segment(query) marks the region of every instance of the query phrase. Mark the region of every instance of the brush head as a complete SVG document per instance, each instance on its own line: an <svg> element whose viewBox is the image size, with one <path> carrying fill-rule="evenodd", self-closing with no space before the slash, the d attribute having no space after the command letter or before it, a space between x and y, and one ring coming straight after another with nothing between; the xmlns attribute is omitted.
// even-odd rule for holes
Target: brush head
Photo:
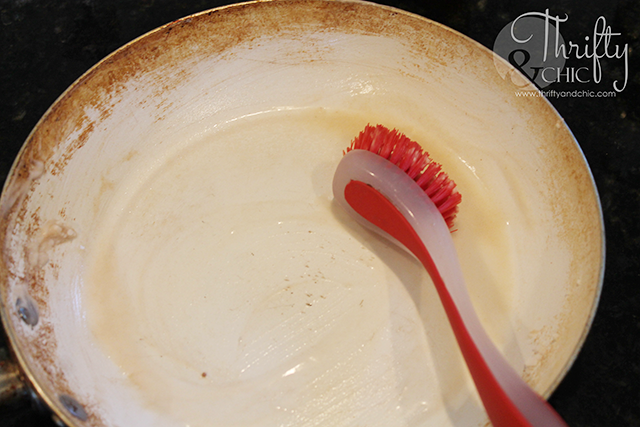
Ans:
<svg viewBox="0 0 640 427"><path fill-rule="evenodd" d="M458 206L461 201L461 194L455 189L456 185L442 169L440 164L432 161L426 151L417 143L395 129L391 130L384 126L380 125L373 126L367 125L352 142L350 146L346 149L345 153L357 149L366 150L379 155L397 166L411 177L435 204L451 230L458 211Z"/></svg>

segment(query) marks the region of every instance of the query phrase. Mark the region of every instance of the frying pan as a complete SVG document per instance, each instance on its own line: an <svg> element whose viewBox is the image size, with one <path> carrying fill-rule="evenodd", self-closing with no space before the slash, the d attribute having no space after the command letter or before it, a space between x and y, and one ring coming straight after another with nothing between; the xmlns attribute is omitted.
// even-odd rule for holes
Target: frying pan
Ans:
<svg viewBox="0 0 640 427"><path fill-rule="evenodd" d="M330 179L344 147L367 122L382 122L420 140L458 183L463 197L456 243L475 304L487 330L509 361L537 391L548 397L573 361L590 326L602 282L604 237L599 202L589 169L569 129L544 98L514 93L535 90L483 47L446 27L399 10L363 2L273 1L246 3L204 12L166 25L126 45L95 66L68 89L37 124L17 158L0 199L2 320L24 378L43 402L67 425L208 425L215 418L223 425L453 425L483 425L487 421L428 279L413 259L357 227L332 204Z"/></svg>

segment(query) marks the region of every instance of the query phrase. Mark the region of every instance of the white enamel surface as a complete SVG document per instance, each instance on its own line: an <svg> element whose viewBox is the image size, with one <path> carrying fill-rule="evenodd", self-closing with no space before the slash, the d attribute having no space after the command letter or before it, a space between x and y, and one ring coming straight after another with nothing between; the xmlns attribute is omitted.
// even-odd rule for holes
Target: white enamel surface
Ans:
<svg viewBox="0 0 640 427"><path fill-rule="evenodd" d="M30 197L24 201L27 211L37 211L42 230L27 242L25 225L14 220L5 245L30 248L12 264L7 299L13 301L27 289L22 278L39 269L46 279L49 301L41 322L54 328L56 361L53 369L27 353L24 357L55 405L56 385L45 380L62 371L72 393L94 416L85 424L153 426L476 426L487 421L434 290L420 264L401 250L361 228L332 202L330 181L348 142L369 122L397 128L422 144L458 184L463 200L454 240L474 305L488 333L518 373L522 371L541 394L552 386L571 357L584 329L584 320L569 328L560 321L571 312L587 320L594 297L590 292L582 309L567 308L568 295L577 292L571 270L574 257L557 224L548 197L543 133L531 132L540 123L514 105L514 94L487 84L477 73L493 74L491 55L478 56L479 66L465 73L466 58L476 46L468 42L450 43L458 55L434 62L420 56L421 51L402 39L334 30L316 32L297 29L297 33L260 38L232 47L226 55L194 55L193 59L131 78L109 100L112 109L106 118L87 106L85 114L92 119L89 140L71 156L62 173L54 175L35 163ZM82 128L61 141L48 166L64 156ZM4 193L3 212L22 199L23 186ZM40 335L10 315L20 340ZM164 75L179 75L167 89ZM558 120L557 134L567 133ZM426 26L439 35L445 30Z"/></svg>

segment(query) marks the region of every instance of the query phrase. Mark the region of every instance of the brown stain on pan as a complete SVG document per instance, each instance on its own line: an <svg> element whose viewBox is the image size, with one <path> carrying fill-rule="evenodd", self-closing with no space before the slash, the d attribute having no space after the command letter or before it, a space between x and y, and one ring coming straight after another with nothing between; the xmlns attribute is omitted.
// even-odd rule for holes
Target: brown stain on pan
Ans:
<svg viewBox="0 0 640 427"><path fill-rule="evenodd" d="M531 384L538 385L541 371L558 371L562 373L552 384L544 384L545 390L544 395L548 397L556 387L572 363L583 343L593 318L598 301L604 268L604 238L600 205L593 178L582 153L570 132L551 106L541 97L537 102L530 100L522 101L518 108L531 116L530 125L544 143L539 148L547 162L545 170L540 172L540 180L548 184L546 190L549 202L548 207L559 236L569 253L574 255L570 262L570 269L562 311L556 320L558 325L555 331L543 329L532 336L533 342L544 343L539 350L539 362L525 370L524 374ZM583 331L578 337L570 331ZM563 351L569 358L558 357ZM563 367L557 364L565 360Z"/></svg>
<svg viewBox="0 0 640 427"><path fill-rule="evenodd" d="M277 0L242 4L205 12L170 23L130 43L112 54L87 72L63 94L42 118L28 139L16 162L7 188L24 188L24 197L9 197L3 194L3 216L0 220L0 235L6 236L18 222L32 240L44 222L36 213L28 213L27 205L40 177L34 179L33 164L42 164L44 175L60 176L77 151L83 148L100 122L110 117L119 100L130 90L136 90L134 83L151 85L154 100L140 102L140 108L160 107L156 119L171 113L173 106L163 102L166 93L174 90L194 73L195 65L204 57L232 58L236 46L249 44L261 38L294 37L302 33L334 32L392 37L411 46L416 57L408 59L409 67L401 72L412 75L411 68L422 69L431 61L436 67L449 67L453 62L461 67L480 62L485 64L490 53L475 43L446 28L410 14L386 7L353 1ZM21 362L30 364L27 373L45 395L48 404L58 408L61 417L65 423L96 426L106 425L100 414L100 403L70 388L64 372L56 365L56 326L49 321L48 290L41 271L23 278L42 313L42 321L31 331L25 331L8 298L8 289L2 287L3 315L8 325L9 334ZM551 131L548 136L555 140L552 156L557 160L555 166L562 178L571 180L585 193L571 196L585 199L580 223L571 222L574 207L559 202L554 208L561 226L569 233L568 240L578 245L599 240L593 227L600 219L591 189L592 182L588 170L569 168L581 156L567 130L563 126L557 131ZM543 99L527 97L513 101L533 118L532 123L540 128L556 129L557 115ZM79 422L65 412L56 397L64 393L77 398L84 406L89 418L84 422ZM23 253L5 253L0 260L0 278L6 284L11 267ZM310 46L300 55L309 61L322 60L324 46ZM490 84L507 85L493 70L482 70L483 78L489 78ZM593 266L583 276L584 282L595 283L594 276L599 274L598 266ZM562 196L562 189L550 188L555 193ZM98 113L89 117L88 110ZM463 61L452 61L462 55ZM577 267L582 260L575 260Z"/></svg>

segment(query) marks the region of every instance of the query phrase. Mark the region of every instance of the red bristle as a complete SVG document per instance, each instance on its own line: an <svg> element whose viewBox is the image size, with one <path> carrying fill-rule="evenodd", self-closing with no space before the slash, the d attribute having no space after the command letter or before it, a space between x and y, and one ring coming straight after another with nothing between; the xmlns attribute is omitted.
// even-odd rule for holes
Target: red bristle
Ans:
<svg viewBox="0 0 640 427"><path fill-rule="evenodd" d="M407 174L413 179L417 181L420 177L421 172L425 169L425 167L430 161L427 153L423 153L415 156L416 158L412 165L411 164L408 170L407 169Z"/></svg>
<svg viewBox="0 0 640 427"><path fill-rule="evenodd" d="M431 182L432 182L441 170L441 166L434 162L432 162L427 165L427 167L416 181L419 186L424 190L426 190Z"/></svg>
<svg viewBox="0 0 640 427"><path fill-rule="evenodd" d="M367 150L379 155L393 163L409 175L427 194L438 208L449 228L452 229L461 199L460 193L455 189L456 185L441 169L441 165L432 161L426 151L417 143L395 129L391 130L381 125L373 126L367 125L352 142L350 146L346 149L345 153L355 149Z"/></svg>
<svg viewBox="0 0 640 427"><path fill-rule="evenodd" d="M449 216L456 213L452 211L457 211L458 204L461 202L461 197L460 193L456 192L451 194L451 196L438 207L443 216Z"/></svg>
<svg viewBox="0 0 640 427"><path fill-rule="evenodd" d="M442 172L436 176L429 184L424 190L428 195L432 198L442 189L448 179L447 175Z"/></svg>
<svg viewBox="0 0 640 427"><path fill-rule="evenodd" d="M391 162L397 165L402 159L405 154L406 154L406 150L407 140L400 140L397 144L392 146L392 151L391 156L387 159Z"/></svg>
<svg viewBox="0 0 640 427"><path fill-rule="evenodd" d="M439 207L451 196L451 191L447 186L443 186L438 189L438 190L434 192L434 194L430 196L431 200Z"/></svg>

